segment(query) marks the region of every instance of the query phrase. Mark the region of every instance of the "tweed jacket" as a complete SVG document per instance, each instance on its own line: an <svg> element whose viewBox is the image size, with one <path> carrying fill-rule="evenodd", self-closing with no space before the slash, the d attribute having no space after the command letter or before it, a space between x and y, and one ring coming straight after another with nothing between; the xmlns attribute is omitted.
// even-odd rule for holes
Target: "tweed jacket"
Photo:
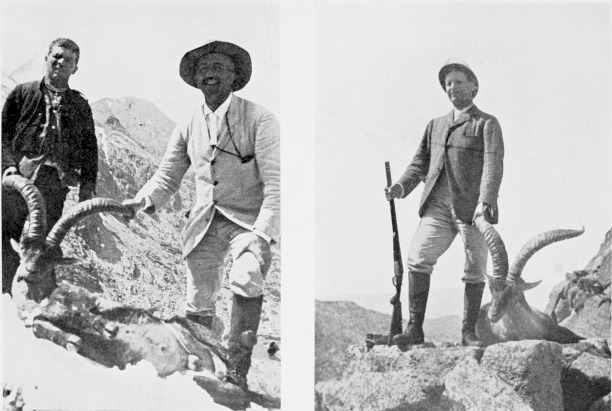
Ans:
<svg viewBox="0 0 612 411"><path fill-rule="evenodd" d="M445 116L432 120L427 127L418 149L412 161L398 181L402 185L405 198L422 180L425 184L418 215L422 216L427 206L433 188L442 170L447 173L452 198L452 205L459 219L470 224L478 202L485 202L495 210L493 223L497 223L497 199L503 173L503 164L504 148L501 128L496 118L481 111L474 105L454 122L452 111Z"/></svg>
<svg viewBox="0 0 612 411"><path fill-rule="evenodd" d="M255 156L251 161L243 162L235 156L223 152L210 146L205 121L197 118L204 115L202 109L197 110L189 121L176 127L168 143L165 155L157 171L138 193L136 198L148 197L158 211L172 194L176 192L187 169L192 165L195 176L195 187L196 195L183 230L183 259L187 256L203 238L216 210L242 226L260 229L274 240L278 240L280 232L280 135L278 122L272 114L262 107L234 95L227 112L227 124L223 121L220 128L217 147L236 153L230 134L242 157Z"/></svg>
<svg viewBox="0 0 612 411"><path fill-rule="evenodd" d="M41 155L40 137L42 129L46 121L46 105L43 92L44 80L25 83L17 85L9 95L4 105L2 113L2 173L7 168L13 166L17 167L23 157L32 158ZM82 94L70 88L65 94L61 112L61 138L58 142L53 154L62 172L77 176L81 188L85 187L95 192L98 168L98 153L94 122L90 106Z"/></svg>

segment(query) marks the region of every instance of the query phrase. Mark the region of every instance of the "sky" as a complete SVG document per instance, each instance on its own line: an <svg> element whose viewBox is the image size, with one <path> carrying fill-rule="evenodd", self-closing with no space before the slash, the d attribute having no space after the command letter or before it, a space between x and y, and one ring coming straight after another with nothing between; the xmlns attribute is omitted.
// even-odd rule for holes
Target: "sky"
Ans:
<svg viewBox="0 0 612 411"><path fill-rule="evenodd" d="M609 126L612 110L610 73L612 69L610 3L532 3L359 2L326 2L317 4L315 14L315 108L316 126L315 149L315 245L316 261L315 292L318 298L355 294L386 293L393 295L392 233L389 206L382 191L386 184L384 162L390 160L393 179L398 179L414 155L429 120L449 113L452 107L438 81L437 72L450 57L466 60L478 77L480 88L474 104L500 121L505 145L504 174L498 201L500 217L496 227L506 245L510 262L529 238L556 228L586 228L583 236L547 247L532 257L522 274L526 281L544 280L540 287L526 294L528 300L543 311L552 286L562 280L564 273L583 268L598 250L606 232L612 227L611 155L612 141ZM432 288L464 288L460 280L464 261L462 240L458 236L448 252L439 259L432 277ZM404 266L409 244L419 222L418 208L423 188L421 183L406 199L395 201ZM401 298L407 302L407 281Z"/></svg>

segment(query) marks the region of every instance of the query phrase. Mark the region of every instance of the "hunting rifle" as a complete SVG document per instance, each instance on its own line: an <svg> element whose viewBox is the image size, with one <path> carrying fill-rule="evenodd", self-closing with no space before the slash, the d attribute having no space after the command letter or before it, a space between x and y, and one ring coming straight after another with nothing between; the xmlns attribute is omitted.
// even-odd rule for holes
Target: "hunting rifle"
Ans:
<svg viewBox="0 0 612 411"><path fill-rule="evenodd" d="M397 293L389 300L393 307L391 323L389 336L377 334L368 334L366 338L366 347L371 348L375 345L382 344L393 345L393 337L402 333L402 313L400 297L403 277L403 270L401 253L394 201L394 199L389 200L393 234L393 248L394 276L392 281ZM392 185L392 181L389 162L385 162L387 185L388 188Z"/></svg>

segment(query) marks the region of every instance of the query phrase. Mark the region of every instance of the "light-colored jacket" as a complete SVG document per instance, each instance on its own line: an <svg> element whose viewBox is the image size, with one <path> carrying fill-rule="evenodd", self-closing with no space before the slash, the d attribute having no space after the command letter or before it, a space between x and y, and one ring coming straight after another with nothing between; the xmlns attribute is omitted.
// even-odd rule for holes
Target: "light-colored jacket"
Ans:
<svg viewBox="0 0 612 411"><path fill-rule="evenodd" d="M503 174L504 145L500 126L496 118L481 111L474 105L454 122L453 112L433 120L428 125L419 147L411 163L397 182L402 185L405 198L422 180L425 184L418 215L422 216L441 170L445 170L449 181L452 198L452 205L459 219L470 224L478 202L488 203L494 210L494 219L493 224L497 223L497 200Z"/></svg>
<svg viewBox="0 0 612 411"><path fill-rule="evenodd" d="M203 115L202 110L197 111L186 124L177 126L170 139L163 159L157 171L138 193L136 198L148 197L158 211L179 188L181 181L189 166L194 166L196 197L183 231L183 259L187 256L201 240L207 231L216 208L231 220L243 226L255 228L262 231L274 240L278 240L280 233L280 136L279 125L274 115L262 107L234 95L227 113L228 128L224 118L219 131L218 148L237 154L236 150L230 139L230 133L242 157L255 156L252 160L243 163L238 157L223 152L210 146L205 121L197 118Z"/></svg>

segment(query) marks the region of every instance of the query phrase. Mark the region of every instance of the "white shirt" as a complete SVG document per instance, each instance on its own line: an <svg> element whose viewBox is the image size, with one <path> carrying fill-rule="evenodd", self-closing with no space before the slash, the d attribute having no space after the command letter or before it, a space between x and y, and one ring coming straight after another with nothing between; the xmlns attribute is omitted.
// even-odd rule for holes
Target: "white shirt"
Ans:
<svg viewBox="0 0 612 411"><path fill-rule="evenodd" d="M220 128L230 105L232 99L233 93L230 93L227 99L213 112L206 104L206 103L202 105L204 116L207 122L207 126L209 133L209 137L210 145L216 145L218 141L217 139ZM210 128L208 125L208 119L210 114L214 114L216 117L216 135L211 135Z"/></svg>
<svg viewBox="0 0 612 411"><path fill-rule="evenodd" d="M453 108L454 118L455 122L463 112L464 113L470 109L474 104L471 104L471 105L465 108L460 110L454 107Z"/></svg>

